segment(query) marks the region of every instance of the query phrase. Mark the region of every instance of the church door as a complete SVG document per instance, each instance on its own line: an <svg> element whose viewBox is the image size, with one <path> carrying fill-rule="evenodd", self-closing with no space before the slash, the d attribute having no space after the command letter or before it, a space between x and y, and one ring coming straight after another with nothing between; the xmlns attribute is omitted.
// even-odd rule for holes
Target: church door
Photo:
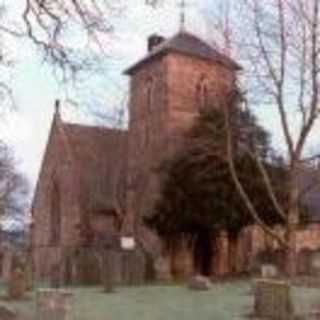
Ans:
<svg viewBox="0 0 320 320"><path fill-rule="evenodd" d="M197 236L194 248L194 261L195 269L197 273L202 275L209 276L211 273L212 267L211 269L212 253L213 255L212 248L211 233L208 231L202 230L204 231L199 232Z"/></svg>

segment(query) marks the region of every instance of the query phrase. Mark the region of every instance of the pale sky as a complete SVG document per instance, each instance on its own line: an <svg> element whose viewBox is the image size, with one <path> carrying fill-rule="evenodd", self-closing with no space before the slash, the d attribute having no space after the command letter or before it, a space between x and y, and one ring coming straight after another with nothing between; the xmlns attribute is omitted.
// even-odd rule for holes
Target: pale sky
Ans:
<svg viewBox="0 0 320 320"><path fill-rule="evenodd" d="M38 52L31 44L26 41L17 48L13 42L10 50L16 62L15 68L10 72L9 79L18 109L3 113L0 129L0 134L13 148L22 171L26 173L34 186L37 177L53 114L53 106L56 98L60 98L63 104L67 89L57 83L50 67L42 64ZM156 10L145 6L141 0L134 0L122 17L116 21L115 31L110 40L110 47L107 52L111 56L106 62L106 69L103 74L93 80L91 85L89 80L84 84L75 84L81 86L86 86L86 90L81 90L83 97L77 97L86 101L91 97L98 96L105 101L106 111L122 98L127 91L127 79L122 73L128 66L139 59L146 53L147 37L153 33L158 33L168 37L177 32L179 28L179 13L178 6L172 2L168 2ZM189 10L187 24L189 30L203 37L205 36L206 28L198 7L192 6ZM82 112L83 107L62 108L63 118L67 121L83 123L93 123L92 117L86 112ZM72 95L78 94L73 90L68 88ZM15 10L19 10L18 6Z"/></svg>
<svg viewBox="0 0 320 320"><path fill-rule="evenodd" d="M60 98L63 104L66 97L66 88L56 83L50 67L42 64L38 52L28 41L18 47L13 44L11 50L16 61L16 66L8 76L17 104L17 109L3 114L0 126L0 135L13 147L21 169L29 178L34 187L36 181L53 114L53 107L55 99ZM69 92L73 97L81 92L82 96L77 96L78 100L87 101L92 97L105 101L105 111L109 110L120 100L127 91L127 78L121 74L129 65L138 60L146 53L147 37L154 32L168 37L176 33L179 29L179 13L177 1L167 1L161 8L156 10L144 6L141 0L130 0L130 4L124 15L115 21L115 32L111 38L109 50L110 58L106 62L105 68L101 74L83 83L75 83L80 90L76 91L69 88ZM212 30L208 31L202 11L206 1L191 1L186 16L186 29L202 38L206 39L209 33L212 38ZM281 139L279 123L275 118L270 108L266 109L260 109L259 114L261 123L274 134L273 138L277 146L281 145ZM92 117L87 113L82 111L81 107L63 108L63 118L68 121L83 123L93 123ZM19 10L18 6L15 10ZM94 99L90 102L94 103Z"/></svg>

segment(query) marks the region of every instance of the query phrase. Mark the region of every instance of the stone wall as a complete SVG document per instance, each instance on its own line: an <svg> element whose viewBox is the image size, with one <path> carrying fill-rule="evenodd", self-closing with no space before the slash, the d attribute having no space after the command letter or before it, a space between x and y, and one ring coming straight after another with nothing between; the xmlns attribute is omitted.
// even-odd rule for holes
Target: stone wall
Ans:
<svg viewBox="0 0 320 320"><path fill-rule="evenodd" d="M130 85L129 122L128 160L127 205L127 214L130 219L128 223L130 229L132 228L133 220L140 221L141 214L145 213L148 209L153 200L151 195L157 193L157 180L153 171L159 164L159 158L167 148L166 147L167 127L167 83L166 79L167 73L165 59L163 58L150 63L132 76ZM151 90L151 99L148 98L149 90Z"/></svg>
<svg viewBox="0 0 320 320"><path fill-rule="evenodd" d="M45 280L49 276L51 268L56 264L60 256L62 248L75 245L78 241L78 232L77 225L80 220L80 206L77 195L79 183L76 179L80 176L76 172L78 168L70 163L71 151L67 147L65 137L62 127L60 115L56 113L53 122L46 151L43 161L46 165L42 166L32 209L31 244L33 255L34 274L36 278ZM52 239L52 228L59 228L59 237L53 244ZM60 225L56 226L52 221L53 210L55 215L60 215ZM54 200L53 195L55 187L58 194L63 195ZM63 153L64 157L60 158Z"/></svg>
<svg viewBox="0 0 320 320"><path fill-rule="evenodd" d="M64 290L58 289L60 290L52 289L40 289L37 291L36 302L37 309L36 318L38 320L43 320L41 319L52 320L57 320L55 319L64 320L69 320L73 319L73 309L72 311L73 303L73 298L72 293Z"/></svg>
<svg viewBox="0 0 320 320"><path fill-rule="evenodd" d="M14 253L12 250L8 249L2 251L2 257L1 276L3 280L8 281L10 278L11 273L12 269L12 265Z"/></svg>
<svg viewBox="0 0 320 320"><path fill-rule="evenodd" d="M228 251L231 258L227 267L226 266L227 272L248 272L246 273L255 272L259 269L259 265L263 263L273 263L277 265L280 271L284 271L285 251L280 246L275 239L265 234L261 228L257 226L250 226L242 230L239 235L238 238L231 241L229 240L225 247L228 247ZM298 260L298 270L302 273L307 272L308 266L313 255L320 251L320 224L310 224L298 229L296 236L296 249ZM278 225L275 229L279 235L284 235L284 229Z"/></svg>
<svg viewBox="0 0 320 320"><path fill-rule="evenodd" d="M315 223L313 224L309 224L298 228L296 236L296 251L298 252L304 249L316 250L320 249L320 224ZM276 240L269 236L264 233L262 229L256 226L246 228L252 233L253 237L252 241L255 245L257 250L266 249L264 248L270 247L273 249L279 249L279 245ZM275 229L279 235L284 236L284 230L281 226L277 226Z"/></svg>
<svg viewBox="0 0 320 320"><path fill-rule="evenodd" d="M304 249L315 250L320 250L320 224L316 223L308 225L306 228L303 228L299 229L296 237L297 243L297 251L299 252Z"/></svg>
<svg viewBox="0 0 320 320"><path fill-rule="evenodd" d="M134 72L131 78L130 86L129 121L129 150L128 154L129 166L127 205L127 212L131 218L131 225L136 217L148 213L159 190L157 170L163 159L176 149L183 137L186 130L190 128L199 112L199 102L196 97L197 87L202 80L206 81L208 96L208 103L212 104L225 95L227 91L234 82L235 74L218 64L202 59L171 52L166 55L153 59Z"/></svg>
<svg viewBox="0 0 320 320"><path fill-rule="evenodd" d="M262 264L275 264L281 273L285 271L285 252L279 245L276 240L265 234L261 228L257 226L250 226L243 229L238 235L238 237L230 237L225 231L221 231L215 234L211 243L212 249L211 276L224 276L234 274L250 274L260 272L260 268ZM320 260L320 224L311 224L297 230L297 253L298 273L303 274L309 274L315 271L314 264ZM195 269L196 262L192 259L195 259L194 249L190 243L186 246L179 243L175 245L175 250L171 250L169 259L170 263L170 274L175 278L188 278L191 274L195 274L199 271ZM277 225L276 229L279 235L284 233L284 229Z"/></svg>
<svg viewBox="0 0 320 320"><path fill-rule="evenodd" d="M168 93L169 127L170 133L178 132L179 135L185 130L189 129L193 122L195 117L198 113L200 107L197 97L197 89L202 80L207 85L207 99L208 105L213 105L226 96L226 93L234 83L235 73L217 64L201 59L175 53L173 53L167 56L167 69L169 70L167 79Z"/></svg>

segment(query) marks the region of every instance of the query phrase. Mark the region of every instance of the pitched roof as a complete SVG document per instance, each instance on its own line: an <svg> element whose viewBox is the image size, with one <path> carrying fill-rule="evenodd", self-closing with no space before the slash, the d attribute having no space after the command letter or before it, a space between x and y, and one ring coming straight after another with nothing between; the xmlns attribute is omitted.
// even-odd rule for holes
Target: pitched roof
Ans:
<svg viewBox="0 0 320 320"><path fill-rule="evenodd" d="M102 210L114 208L114 198L115 186L120 187L119 192L124 193L124 186L126 174L127 144L127 132L123 130L74 124L64 123L63 126L73 152L73 157L79 171L81 199L81 202L85 204L88 209L93 210Z"/></svg>
<svg viewBox="0 0 320 320"><path fill-rule="evenodd" d="M214 62L214 63L218 63L228 68L241 71L242 67L229 57L219 52L208 44L194 35L186 32L180 32L171 38L165 41L160 44L155 48L145 57L126 70L125 74L131 75L131 74L145 63L161 55L167 54L169 52L176 52L197 57Z"/></svg>

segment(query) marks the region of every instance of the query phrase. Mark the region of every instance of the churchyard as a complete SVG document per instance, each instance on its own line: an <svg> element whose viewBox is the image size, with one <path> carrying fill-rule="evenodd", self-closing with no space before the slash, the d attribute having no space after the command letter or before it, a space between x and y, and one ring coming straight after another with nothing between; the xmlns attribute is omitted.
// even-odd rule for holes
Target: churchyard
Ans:
<svg viewBox="0 0 320 320"><path fill-rule="evenodd" d="M214 282L212 288L207 291L195 291L188 289L186 285L181 284L169 285L155 285L136 287L118 287L114 293L104 293L100 287L70 287L66 289L73 294L72 320L100 320L104 319L131 320L160 320L165 319L172 320L179 319L192 320L196 319L207 320L216 319L221 320L240 319L256 319L251 316L254 302L253 292L250 278L249 279L235 280ZM315 312L320 309L319 289L303 287L294 287L292 292L296 313L295 319L320 319L315 316ZM17 319L28 320L37 319L36 289L26 295L25 299L8 301L5 297L6 291L5 285L1 283L1 298L0 306L5 306L22 316Z"/></svg>
<svg viewBox="0 0 320 320"><path fill-rule="evenodd" d="M197 1L197 7L185 0L165 1L128 1L124 8L111 8L111 0L24 0L24 11L11 6L15 1L3 0L0 9L0 66L11 69L0 80L0 185L0 320L225 320L236 319L311 320L320 319L320 149L318 133L320 114L320 0L235 0ZM29 136L30 145L22 146L20 139ZM169 28L169 12L177 22ZM16 162L13 150L21 153ZM199 15L197 22L192 13Z"/></svg>

